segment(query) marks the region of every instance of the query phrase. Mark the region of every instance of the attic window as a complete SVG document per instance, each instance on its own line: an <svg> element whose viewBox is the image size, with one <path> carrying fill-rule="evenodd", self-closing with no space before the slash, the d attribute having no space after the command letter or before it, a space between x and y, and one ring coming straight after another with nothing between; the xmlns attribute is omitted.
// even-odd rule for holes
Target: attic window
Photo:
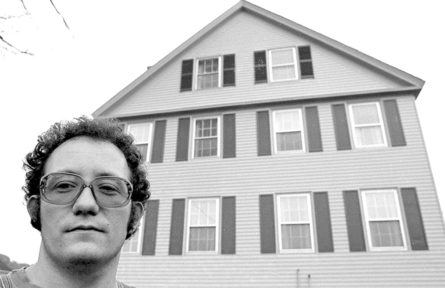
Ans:
<svg viewBox="0 0 445 288"><path fill-rule="evenodd" d="M296 53L296 48L293 47L276 49L265 51L258 51L254 52L254 66L255 84L284 81L303 79L314 78L314 74L310 46L302 46L298 48L298 60Z"/></svg>
<svg viewBox="0 0 445 288"><path fill-rule="evenodd" d="M270 50L269 52L271 79L272 82L277 81L293 80L297 79L296 62L295 48L286 48L284 49Z"/></svg>
<svg viewBox="0 0 445 288"><path fill-rule="evenodd" d="M235 86L235 54L230 54L226 55L202 59L190 59L182 61L181 80L180 92L191 91L194 89L198 90L223 87ZM196 85L192 83L195 81Z"/></svg>
<svg viewBox="0 0 445 288"><path fill-rule="evenodd" d="M220 65L219 63L221 58L217 58L207 59L202 60L198 60L197 83L197 89L202 89L215 88L220 86Z"/></svg>

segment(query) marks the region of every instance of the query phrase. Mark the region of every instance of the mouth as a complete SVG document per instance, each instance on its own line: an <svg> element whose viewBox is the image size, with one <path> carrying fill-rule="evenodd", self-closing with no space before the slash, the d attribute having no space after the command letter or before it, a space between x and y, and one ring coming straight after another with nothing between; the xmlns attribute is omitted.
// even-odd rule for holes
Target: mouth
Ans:
<svg viewBox="0 0 445 288"><path fill-rule="evenodd" d="M67 232L102 232L104 231L94 226L86 226L80 225L82 226L77 226L73 228L68 230Z"/></svg>

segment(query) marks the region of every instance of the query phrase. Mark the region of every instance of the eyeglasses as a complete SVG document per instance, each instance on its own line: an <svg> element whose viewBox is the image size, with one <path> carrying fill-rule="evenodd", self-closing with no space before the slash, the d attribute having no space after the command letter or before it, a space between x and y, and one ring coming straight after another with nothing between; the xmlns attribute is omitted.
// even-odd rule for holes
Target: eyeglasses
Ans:
<svg viewBox="0 0 445 288"><path fill-rule="evenodd" d="M53 173L43 176L40 181L40 189L43 201L58 205L64 205L74 203L86 187L90 188L97 203L100 207L115 208L124 206L129 202L133 191L133 187L131 183L123 178L111 176L102 176L94 178L89 185L85 185L85 181L80 175L69 173L62 172L58 173Z"/></svg>

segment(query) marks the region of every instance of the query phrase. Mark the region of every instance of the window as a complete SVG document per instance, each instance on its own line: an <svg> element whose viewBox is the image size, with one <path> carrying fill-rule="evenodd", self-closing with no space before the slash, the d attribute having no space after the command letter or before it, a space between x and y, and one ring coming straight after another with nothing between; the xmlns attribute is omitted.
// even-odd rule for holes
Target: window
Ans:
<svg viewBox="0 0 445 288"><path fill-rule="evenodd" d="M295 48L285 48L287 49L269 50L269 57L271 65L270 64L271 81L277 81L292 80L297 79L296 61Z"/></svg>
<svg viewBox="0 0 445 288"><path fill-rule="evenodd" d="M211 251L216 252L218 247L219 221L219 199L215 198L210 198L206 199L190 199L188 203L188 226L187 252L206 251Z"/></svg>
<svg viewBox="0 0 445 288"><path fill-rule="evenodd" d="M352 130L355 146L358 148L371 147L386 146L386 138L381 111L379 103L376 102L372 103L367 103L353 104L349 105L350 116L351 120Z"/></svg>
<svg viewBox="0 0 445 288"><path fill-rule="evenodd" d="M280 251L284 252L307 251L314 251L313 226L310 195L308 194L292 194L288 195L277 195L278 210L279 242Z"/></svg>
<svg viewBox="0 0 445 288"><path fill-rule="evenodd" d="M138 123L136 124L129 124L128 127L128 133L132 135L133 136L135 140L135 144L138 148L141 153L144 160L148 162L148 157L150 150L150 145L152 130L152 123Z"/></svg>
<svg viewBox="0 0 445 288"><path fill-rule="evenodd" d="M140 250L141 236L143 233L141 230L143 226L144 228L143 221L141 218L141 222L139 228L135 234L130 238L126 240L122 248L122 253L139 253Z"/></svg>
<svg viewBox="0 0 445 288"><path fill-rule="evenodd" d="M214 118L195 119L194 128L193 154L195 158L207 157L214 156L219 156L219 135L220 131L219 126L219 117Z"/></svg>
<svg viewBox="0 0 445 288"><path fill-rule="evenodd" d="M297 60L296 48L293 47L269 50L266 56L266 51L258 51L254 52L254 64L255 84L268 83L268 72L270 76L270 82L297 80L299 76L303 79L314 78L312 59L310 46L302 46L298 48L298 58Z"/></svg>
<svg viewBox="0 0 445 288"><path fill-rule="evenodd" d="M182 61L181 77L180 92L192 91L192 87L197 90L224 87L235 86L235 54L230 54L226 55L201 59L188 59ZM192 82L196 80L195 84Z"/></svg>
<svg viewBox="0 0 445 288"><path fill-rule="evenodd" d="M302 109L294 109L290 110L273 111L274 134L275 152L296 151L305 151L304 138L303 124L302 115Z"/></svg>
<svg viewBox="0 0 445 288"><path fill-rule="evenodd" d="M214 58L210 59L198 60L197 84L197 89L203 89L214 88L219 87L220 77L220 71L219 58Z"/></svg>
<svg viewBox="0 0 445 288"><path fill-rule="evenodd" d="M366 226L370 250L391 250L396 249L405 250L406 248L405 239L399 202L396 190L390 189L388 190L382 190L362 191L362 197Z"/></svg>

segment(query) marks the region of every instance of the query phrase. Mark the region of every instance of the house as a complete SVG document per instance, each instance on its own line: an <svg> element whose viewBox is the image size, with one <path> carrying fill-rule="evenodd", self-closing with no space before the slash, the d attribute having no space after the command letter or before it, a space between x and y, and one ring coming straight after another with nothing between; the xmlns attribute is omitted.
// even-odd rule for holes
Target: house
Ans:
<svg viewBox="0 0 445 288"><path fill-rule="evenodd" d="M111 117L121 119L125 130L133 135L147 162L152 194L144 220L137 235L126 243L121 254L118 278L126 283L141 287L445 287L445 229L414 103L422 89L424 81L300 25L245 1L240 1L136 79L94 113L94 117Z"/></svg>

